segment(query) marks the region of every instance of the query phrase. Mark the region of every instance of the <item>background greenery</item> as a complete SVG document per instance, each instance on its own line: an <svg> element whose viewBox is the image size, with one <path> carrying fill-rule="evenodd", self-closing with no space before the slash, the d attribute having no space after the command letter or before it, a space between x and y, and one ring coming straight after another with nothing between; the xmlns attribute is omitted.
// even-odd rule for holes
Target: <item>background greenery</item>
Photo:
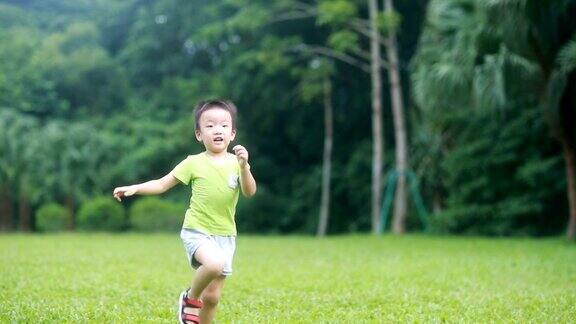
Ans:
<svg viewBox="0 0 576 324"><path fill-rule="evenodd" d="M302 86L315 58L293 51L300 44L329 44L339 49L355 39L330 39L330 28L313 17L293 20L274 19L295 3L291 1L254 1L30 0L0 2L0 212L3 229L50 230L39 223L41 207L55 202L66 208L71 216L64 227L71 229L83 226L80 210L102 195L110 196L115 186L145 181L168 173L184 156L201 151L193 136L192 106L209 97L229 97L239 106L239 130L237 141L248 147L260 191L252 200L239 202L238 227L242 232L313 233L317 225L320 192L323 125L322 101ZM554 115L542 107L538 98L542 75L534 72L534 64L511 52L521 45L510 41L514 31L509 24L491 13L490 1L455 0L435 1L395 1L400 20L398 30L403 83L407 102L411 165L420 179L426 207L432 212L431 229L438 232L501 235L548 235L563 232L568 219L565 167L560 142L555 140ZM329 233L364 232L370 229L371 116L369 75L336 61L333 77L334 137L332 204ZM365 1L319 1L320 21L337 22L351 8L366 17ZM388 94L384 90L385 171L393 171L393 131ZM184 211L189 194L183 186L164 196L172 205L157 208L169 214L178 206ZM110 225L112 230L134 228L129 211L135 200L130 198L124 206L123 220ZM560 12L569 17L576 15L574 1L559 1ZM567 22L560 41L575 41L572 26ZM413 207L409 219L410 230L422 229ZM569 69L575 61L567 49L562 62ZM150 228L141 218L138 229Z"/></svg>

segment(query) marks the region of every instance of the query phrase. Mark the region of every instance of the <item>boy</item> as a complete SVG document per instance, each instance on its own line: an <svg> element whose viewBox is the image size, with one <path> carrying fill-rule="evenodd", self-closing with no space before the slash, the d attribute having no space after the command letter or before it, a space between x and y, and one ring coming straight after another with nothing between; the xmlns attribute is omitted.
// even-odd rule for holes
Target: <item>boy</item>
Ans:
<svg viewBox="0 0 576 324"><path fill-rule="evenodd" d="M186 185L191 184L192 194L189 207L186 212L181 235L190 263L197 271L190 288L180 294L178 320L182 323L197 323L208 324L212 322L219 301L225 278L232 274L232 264L235 248L236 227L234 217L240 189L245 197L252 197L256 191L256 183L250 171L248 151L240 144L233 147L234 154L227 153L227 148L236 136L236 107L232 102L224 100L210 100L199 104L195 109L195 135L197 140L203 144L206 150L199 154L189 156L181 162L167 175L162 178L134 185L115 188L113 196L120 201L122 197L138 194L145 195L160 194L170 189L180 182Z"/></svg>

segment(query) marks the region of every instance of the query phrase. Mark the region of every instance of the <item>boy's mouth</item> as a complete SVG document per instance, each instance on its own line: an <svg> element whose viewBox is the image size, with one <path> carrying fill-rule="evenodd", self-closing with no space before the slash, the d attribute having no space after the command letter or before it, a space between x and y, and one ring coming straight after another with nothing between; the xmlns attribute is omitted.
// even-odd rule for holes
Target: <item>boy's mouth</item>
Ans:
<svg viewBox="0 0 576 324"><path fill-rule="evenodd" d="M224 141L224 138L222 137L215 137L214 140L215 143L220 143Z"/></svg>

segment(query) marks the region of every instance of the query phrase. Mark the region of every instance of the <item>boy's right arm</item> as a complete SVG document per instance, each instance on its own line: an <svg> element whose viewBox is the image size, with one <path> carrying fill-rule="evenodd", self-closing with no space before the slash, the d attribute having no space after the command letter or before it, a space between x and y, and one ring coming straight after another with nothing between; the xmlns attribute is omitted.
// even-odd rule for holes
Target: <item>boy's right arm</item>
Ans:
<svg viewBox="0 0 576 324"><path fill-rule="evenodd" d="M161 178L142 183L129 186L118 187L114 189L113 196L120 202L122 197L131 196L135 194L146 195L151 195L160 194L165 192L181 182L170 173L165 176Z"/></svg>

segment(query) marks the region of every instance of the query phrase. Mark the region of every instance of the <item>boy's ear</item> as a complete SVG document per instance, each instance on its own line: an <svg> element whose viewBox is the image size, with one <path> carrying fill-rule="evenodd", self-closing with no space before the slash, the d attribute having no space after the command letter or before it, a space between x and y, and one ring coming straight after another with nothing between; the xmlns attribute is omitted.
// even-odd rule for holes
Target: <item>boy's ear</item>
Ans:
<svg viewBox="0 0 576 324"><path fill-rule="evenodd" d="M231 133L231 138L230 140L231 142L234 141L236 135L236 131L234 128Z"/></svg>
<svg viewBox="0 0 576 324"><path fill-rule="evenodd" d="M197 130L196 129L195 134L197 141L202 142L201 135L199 130Z"/></svg>

